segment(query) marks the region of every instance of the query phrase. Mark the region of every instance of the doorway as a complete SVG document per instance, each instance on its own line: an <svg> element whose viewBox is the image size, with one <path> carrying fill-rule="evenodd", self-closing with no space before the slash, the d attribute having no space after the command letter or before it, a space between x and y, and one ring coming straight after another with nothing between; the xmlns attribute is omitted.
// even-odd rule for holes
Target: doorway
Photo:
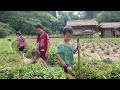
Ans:
<svg viewBox="0 0 120 90"><path fill-rule="evenodd" d="M112 36L115 37L116 35L115 36L115 31L112 31Z"/></svg>

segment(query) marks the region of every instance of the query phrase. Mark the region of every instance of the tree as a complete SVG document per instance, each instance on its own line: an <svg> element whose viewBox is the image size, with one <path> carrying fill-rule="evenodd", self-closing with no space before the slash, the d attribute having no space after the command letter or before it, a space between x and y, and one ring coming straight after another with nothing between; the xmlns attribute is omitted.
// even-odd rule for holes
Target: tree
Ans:
<svg viewBox="0 0 120 90"><path fill-rule="evenodd" d="M0 22L0 37L4 37L8 35L13 33L14 32L13 28L10 27L9 24L6 24L2 22Z"/></svg>
<svg viewBox="0 0 120 90"><path fill-rule="evenodd" d="M58 11L58 16L57 17L59 21L64 23L65 26L67 24L65 23L69 20L77 20L81 19L81 17L82 13L80 13L81 11L76 14L75 15L75 11L65 11L67 12L62 11Z"/></svg>
<svg viewBox="0 0 120 90"><path fill-rule="evenodd" d="M97 15L96 20L99 22L120 22L120 11L102 11L101 13Z"/></svg>
<svg viewBox="0 0 120 90"><path fill-rule="evenodd" d="M77 20L82 19L83 13L83 11L78 11L76 15L75 12L77 11L58 11L57 13L57 17L59 21L58 27L60 28L58 29L61 33L63 28L65 26L68 20Z"/></svg>
<svg viewBox="0 0 120 90"><path fill-rule="evenodd" d="M36 28L33 26L39 23L43 25L47 33L48 32L50 34L52 34L56 29L56 27L54 27L54 24L58 22L57 18L56 18L52 15L47 12L43 11L26 11L28 12L24 11L0 11L0 21L4 23L8 23L10 26L11 27L16 31L19 30L21 30L23 34L30 35L36 34L34 29Z"/></svg>
<svg viewBox="0 0 120 90"><path fill-rule="evenodd" d="M56 11L46 11L55 17L58 17L56 15Z"/></svg>
<svg viewBox="0 0 120 90"><path fill-rule="evenodd" d="M93 11L86 11L85 10L83 19L93 19L94 13L93 15Z"/></svg>
<svg viewBox="0 0 120 90"><path fill-rule="evenodd" d="M102 11L84 11L83 14L83 16L84 14L83 19L93 19Z"/></svg>
<svg viewBox="0 0 120 90"><path fill-rule="evenodd" d="M68 17L67 12L59 11L58 12L58 17L57 17L60 22L63 22L64 27L65 26L67 21L68 21Z"/></svg>
<svg viewBox="0 0 120 90"><path fill-rule="evenodd" d="M101 13L101 11L93 11L93 16L95 19L97 15Z"/></svg>
<svg viewBox="0 0 120 90"><path fill-rule="evenodd" d="M68 19L71 20L79 20L80 18L79 14L81 15L81 13L79 13L78 12L76 16L74 13L76 11L69 11L68 14Z"/></svg>

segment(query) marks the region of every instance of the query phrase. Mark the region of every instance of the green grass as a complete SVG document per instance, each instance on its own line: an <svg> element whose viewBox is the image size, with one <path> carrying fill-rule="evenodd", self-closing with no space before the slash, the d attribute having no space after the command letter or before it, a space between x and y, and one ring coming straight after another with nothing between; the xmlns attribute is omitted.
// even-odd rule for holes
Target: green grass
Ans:
<svg viewBox="0 0 120 90"><path fill-rule="evenodd" d="M64 72L63 72L62 68L58 65L51 66L51 64L49 64L49 68L46 68L37 64L26 65L20 58L18 52L15 50L16 46L17 45L13 44L14 51L10 51L9 44L7 40L9 38L13 39L12 40L12 44L14 42L16 42L16 37L14 36L10 37L6 37L5 39L0 39L0 79L62 79L69 78L70 76ZM27 38L28 45L29 49L26 54L27 57L31 58L31 54L32 48L33 50L36 46L33 41L35 40L30 39L32 40L28 40ZM10 70L7 70L7 68L10 68ZM52 58L53 59L51 55L49 58ZM52 63L54 63L53 61Z"/></svg>
<svg viewBox="0 0 120 90"><path fill-rule="evenodd" d="M12 42L16 42L16 36L9 36L3 39L0 39L0 79L61 79L70 78L70 76L64 72L62 68L59 66L58 61L55 56L54 53L55 53L55 49L58 43L59 42L63 40L62 38L50 38L51 46L50 45L49 56L49 64L48 62L49 68L46 68L37 64L26 65L19 57L19 55L17 51L15 50L16 44L13 44L13 47L15 51L11 51L9 47L9 44L7 39L10 38L12 39ZM85 54L83 58L82 56L80 59L81 60L80 63L81 75L83 79L120 79L120 62L119 60L115 61L112 63L111 64L105 63L101 61L96 60L92 60L90 61L88 57ZM29 58L31 58L31 51L36 47L35 40L36 39L31 39L29 36L26 41L27 41L28 45L28 51L26 52L26 56ZM104 40L108 42L109 42L109 40L113 41L114 40L119 41L120 39L118 38L102 38L98 39L86 38L80 38L81 41L85 41L86 43L89 39L90 42L94 40L97 41ZM74 59L75 62L74 65L73 73L74 72L76 79L78 76L78 71L77 67L78 63L78 59L76 56ZM74 43L76 40L76 38L73 38Z"/></svg>

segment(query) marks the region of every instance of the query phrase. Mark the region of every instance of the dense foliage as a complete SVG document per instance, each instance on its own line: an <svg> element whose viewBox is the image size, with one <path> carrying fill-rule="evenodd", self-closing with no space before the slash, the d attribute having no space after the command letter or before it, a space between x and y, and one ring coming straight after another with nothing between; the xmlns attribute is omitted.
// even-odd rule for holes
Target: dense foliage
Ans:
<svg viewBox="0 0 120 90"><path fill-rule="evenodd" d="M6 23L10 24L8 25L14 29L14 32L20 30L21 30L23 34L29 35L33 35L36 34L34 25L38 24L42 24L43 25L45 30L48 34L52 34L56 29L57 31L57 27L56 27L58 23L58 22L57 18L56 18L47 12L41 11L0 11L0 21L6 24ZM3 30L3 32L7 32L5 31Z"/></svg>

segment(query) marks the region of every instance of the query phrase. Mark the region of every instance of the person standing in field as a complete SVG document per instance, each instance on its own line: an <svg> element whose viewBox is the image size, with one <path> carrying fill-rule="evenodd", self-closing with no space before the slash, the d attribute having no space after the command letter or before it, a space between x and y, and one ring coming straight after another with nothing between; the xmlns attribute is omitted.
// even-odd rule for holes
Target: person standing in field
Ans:
<svg viewBox="0 0 120 90"><path fill-rule="evenodd" d="M37 51L38 49L40 53L40 57L45 61L46 61L47 64L48 58L49 44L49 38L48 34L44 31L44 29L42 25L38 24L37 26L36 24L36 30L38 34L38 35L36 39L37 47Z"/></svg>
<svg viewBox="0 0 120 90"><path fill-rule="evenodd" d="M17 39L18 43L17 44L17 48L19 52L21 59L24 59L24 55L23 51L26 45L26 42L24 37L22 36L21 31L19 31L15 34L17 35Z"/></svg>
<svg viewBox="0 0 120 90"><path fill-rule="evenodd" d="M64 72L65 72L73 76L74 76L73 72L71 71L73 71L73 67L74 61L73 54L77 51L78 47L79 44L78 43L76 47L74 50L74 45L69 41L72 39L73 33L73 28L70 26L65 26L63 29L62 35L64 40L58 44L56 51L56 54L55 54L60 63L64 70Z"/></svg>

